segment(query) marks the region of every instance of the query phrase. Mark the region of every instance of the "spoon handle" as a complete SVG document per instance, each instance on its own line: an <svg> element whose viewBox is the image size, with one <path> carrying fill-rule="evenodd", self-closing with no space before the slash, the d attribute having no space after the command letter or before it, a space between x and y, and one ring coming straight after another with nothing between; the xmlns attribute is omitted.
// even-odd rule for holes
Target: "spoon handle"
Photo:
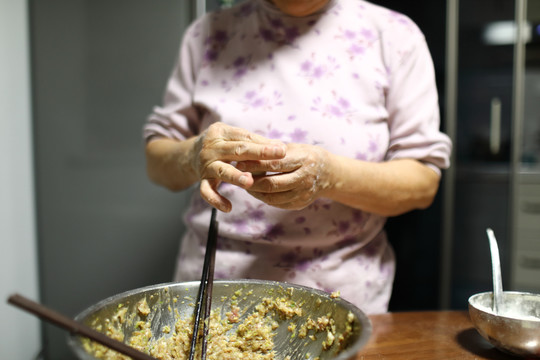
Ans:
<svg viewBox="0 0 540 360"><path fill-rule="evenodd" d="M502 304L502 294L503 290L502 283L502 279L500 262L499 251L496 239L493 231L491 228L487 228L486 230L489 240L492 262L492 267L493 285L494 291L493 310L495 314L498 314Z"/></svg>

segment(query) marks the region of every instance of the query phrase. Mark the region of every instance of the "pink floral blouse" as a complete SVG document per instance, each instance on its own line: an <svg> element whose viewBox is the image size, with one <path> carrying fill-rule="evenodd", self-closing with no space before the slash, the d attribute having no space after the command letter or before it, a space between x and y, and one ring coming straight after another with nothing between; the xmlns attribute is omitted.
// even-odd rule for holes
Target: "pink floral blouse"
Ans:
<svg viewBox="0 0 540 360"><path fill-rule="evenodd" d="M318 13L302 18L286 16L267 0L248 0L231 8L208 14L196 20L185 32L176 65L167 85L163 105L155 107L144 128L145 140L162 137L181 140L197 134L214 122L219 121L286 142L306 143L321 146L336 154L373 162L402 158L417 158L438 172L448 167L451 144L448 137L439 131L439 108L432 61L423 34L411 20L403 15L362 0L332 0ZM340 291L342 297L371 314L387 311L395 269L394 255L383 230L386 218L358 210L327 199L319 199L303 210L289 211L271 207L253 198L244 190L229 184L222 184L220 191L233 202L233 211L219 214L219 247L216 259L215 278L251 278L276 280L300 284L332 292ZM182 240L175 280L196 280L200 279L211 209L194 191L185 219L187 230Z"/></svg>

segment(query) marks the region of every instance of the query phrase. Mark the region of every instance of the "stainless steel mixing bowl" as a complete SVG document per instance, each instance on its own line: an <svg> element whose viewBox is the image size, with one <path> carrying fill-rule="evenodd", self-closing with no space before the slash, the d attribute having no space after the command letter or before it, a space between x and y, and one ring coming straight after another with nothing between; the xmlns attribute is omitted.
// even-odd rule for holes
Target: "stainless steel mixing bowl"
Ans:
<svg viewBox="0 0 540 360"><path fill-rule="evenodd" d="M244 317L250 314L252 309L260 303L262 299L270 297L275 298L290 297L296 304L300 304L303 314L290 319L282 319L276 315L275 320L279 323L274 340L276 355L276 359L283 359L288 355L293 359L313 359L317 357L321 360L331 359L342 360L353 358L367 342L372 332L370 319L359 309L345 300L333 297L328 293L310 288L286 283L256 280L216 280L213 287L212 298L212 310L220 311L223 318L230 310L233 301L242 309L246 309ZM122 329L127 339L134 330L138 315L136 307L139 301L146 299L151 311L146 320L151 322L152 333L164 336L161 330L167 325L174 330L177 317L192 318L194 311L194 305L200 282L186 282L155 285L125 292L101 301L80 313L75 319L93 327L110 324L112 318L117 312L120 305L128 308L126 316L135 316L135 321L125 323ZM348 323L350 330L349 313L353 314L352 330L343 347L339 349L336 341L328 350L322 350L322 342L328 338L326 333L315 334L316 340L308 337L291 336L288 326L295 322L299 328L309 317L314 320L322 316L329 316L335 320L336 328L336 336L346 331ZM87 353L80 337L70 336L67 342L78 357L83 360L95 359L91 354ZM178 310L178 315L172 310Z"/></svg>
<svg viewBox="0 0 540 360"><path fill-rule="evenodd" d="M502 306L497 314L492 311L493 297L493 292L488 292L476 294L469 298L469 312L471 320L478 331L481 335L497 348L508 353L529 358L540 358L540 295L536 294L520 292L508 292L506 291L502 293Z"/></svg>

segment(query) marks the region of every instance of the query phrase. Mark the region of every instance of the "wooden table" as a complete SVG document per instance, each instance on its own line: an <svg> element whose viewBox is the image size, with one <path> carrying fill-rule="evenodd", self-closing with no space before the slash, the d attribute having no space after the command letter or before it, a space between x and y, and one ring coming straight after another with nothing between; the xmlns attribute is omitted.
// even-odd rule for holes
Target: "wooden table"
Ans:
<svg viewBox="0 0 540 360"><path fill-rule="evenodd" d="M470 320L467 311L428 311L426 312L406 312L390 313L370 316L373 327L373 333L367 345L360 351L355 360L392 359L417 360L423 359L430 360L470 359L509 360L520 359L506 354L496 349L477 332Z"/></svg>

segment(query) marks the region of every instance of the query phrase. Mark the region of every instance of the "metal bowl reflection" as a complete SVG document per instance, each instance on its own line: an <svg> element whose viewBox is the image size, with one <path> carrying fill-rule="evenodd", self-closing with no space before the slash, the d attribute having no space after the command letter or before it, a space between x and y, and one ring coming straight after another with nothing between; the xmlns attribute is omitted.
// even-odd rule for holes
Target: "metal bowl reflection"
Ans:
<svg viewBox="0 0 540 360"><path fill-rule="evenodd" d="M469 298L469 313L472 321L479 333L493 345L501 351L515 355L527 357L540 358L540 295L536 294L520 292L506 292L505 290L502 294L503 303L497 315L492 311L493 303L493 292L488 292L476 294Z"/></svg>
<svg viewBox="0 0 540 360"><path fill-rule="evenodd" d="M279 323L274 340L274 349L276 353L276 359L283 359L288 356L293 359L311 359L309 358L344 360L353 358L367 342L372 332L371 321L362 311L350 303L340 298L334 298L328 293L311 288L280 282L256 280L215 280L212 293L212 310L220 312L223 317L230 309L233 302L241 308L246 310L243 316L247 316L263 299L268 297L277 298L287 296L302 308L302 315L290 319L274 318ZM183 283L169 283L140 288L113 296L98 303L81 312L75 319L92 327L106 327L117 312L119 306L127 307L127 316L135 316L134 321L124 324L122 330L127 340L135 330L137 319L137 303L146 298L151 313L144 318L151 323L152 334L159 334L158 338L165 335L160 331L165 325L173 329L178 317L193 317L194 305L200 282L187 282ZM327 334L314 334L310 337L291 336L289 325L294 323L300 326L309 318L316 319L322 316L330 316L335 322L335 330L336 336L347 331L347 338L340 346L336 343L326 350L322 350L322 343L327 339ZM96 359L93 355L85 350L82 339L76 336L69 336L68 343L80 360Z"/></svg>

